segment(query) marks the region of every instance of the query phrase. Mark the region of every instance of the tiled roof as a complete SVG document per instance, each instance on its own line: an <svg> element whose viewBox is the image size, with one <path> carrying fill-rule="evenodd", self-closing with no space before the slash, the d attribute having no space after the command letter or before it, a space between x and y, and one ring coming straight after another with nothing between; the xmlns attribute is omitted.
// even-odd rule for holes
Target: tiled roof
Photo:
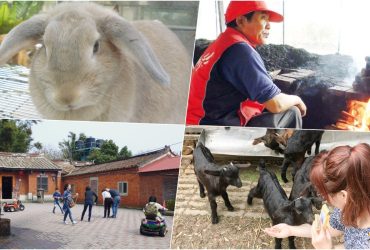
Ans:
<svg viewBox="0 0 370 250"><path fill-rule="evenodd" d="M0 152L0 170L3 169L11 169L28 170L26 169L33 170L61 170L61 167L58 166L46 158L42 155L37 154L17 153Z"/></svg>
<svg viewBox="0 0 370 250"><path fill-rule="evenodd" d="M119 170L142 166L149 162L150 162L166 154L171 154L168 146L163 149L143 154L138 155L124 160L120 160L106 163L89 166L82 167L73 171L73 172L67 175L65 177L71 176L75 176L87 174L99 173Z"/></svg>
<svg viewBox="0 0 370 250"><path fill-rule="evenodd" d="M167 155L146 165L139 168L139 173L153 172L158 171L163 171L168 170L179 169L180 161L180 156L177 156Z"/></svg>
<svg viewBox="0 0 370 250"><path fill-rule="evenodd" d="M62 175L68 174L72 172L76 167L68 161L60 160L53 160L53 163L60 167L62 170Z"/></svg>

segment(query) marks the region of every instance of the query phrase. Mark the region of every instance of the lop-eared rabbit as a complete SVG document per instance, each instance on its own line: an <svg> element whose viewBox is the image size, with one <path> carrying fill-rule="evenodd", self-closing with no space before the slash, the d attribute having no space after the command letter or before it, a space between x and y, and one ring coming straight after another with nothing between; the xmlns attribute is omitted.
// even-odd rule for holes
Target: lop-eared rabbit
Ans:
<svg viewBox="0 0 370 250"><path fill-rule="evenodd" d="M185 112L189 78L191 67L191 61L183 45L174 33L159 21L140 21L128 22L112 10L94 3L75 3L60 3L47 12L36 15L12 29L1 44L0 51L0 65L4 64L22 49L31 48L38 44L42 44L36 51L33 57L29 81L31 97L37 109L45 119L55 119L142 122L175 123L184 123Z"/></svg>

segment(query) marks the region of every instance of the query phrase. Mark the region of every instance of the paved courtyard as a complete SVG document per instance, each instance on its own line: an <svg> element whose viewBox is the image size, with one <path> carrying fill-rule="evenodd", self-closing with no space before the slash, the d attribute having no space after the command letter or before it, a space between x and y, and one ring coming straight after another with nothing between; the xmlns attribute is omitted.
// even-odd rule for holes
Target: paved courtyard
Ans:
<svg viewBox="0 0 370 250"><path fill-rule="evenodd" d="M11 219L11 237L0 237L0 248L14 249L15 248L25 248L29 249L36 248L77 248L81 249L96 248L170 248L170 241L173 218L170 216L165 216L169 231L164 238L157 236L144 236L140 235L139 230L140 224L143 217L143 211L132 209L118 209L117 218L103 218L103 214L104 210L102 206L93 206L91 222L87 222L87 210L85 216L84 221L80 221L83 205L76 205L72 210L73 217L78 222L75 226L70 223L67 225L63 224L63 218L60 210L56 210L56 214L52 213L53 203L47 203L42 204L32 203L25 203L26 209L21 212L3 212L2 217Z"/></svg>

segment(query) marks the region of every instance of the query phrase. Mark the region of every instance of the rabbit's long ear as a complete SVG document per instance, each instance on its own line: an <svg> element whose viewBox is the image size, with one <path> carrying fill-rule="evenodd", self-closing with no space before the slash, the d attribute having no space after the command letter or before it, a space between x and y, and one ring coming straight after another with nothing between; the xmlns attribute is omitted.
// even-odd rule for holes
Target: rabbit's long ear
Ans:
<svg viewBox="0 0 370 250"><path fill-rule="evenodd" d="M154 53L145 37L134 27L127 21L120 17L106 17L103 22L101 22L102 30L110 41L119 49L123 50L128 48L130 51L144 67L153 78L155 80L161 84L166 86L170 84L170 78L162 66ZM162 34L158 34L159 36Z"/></svg>
<svg viewBox="0 0 370 250"><path fill-rule="evenodd" d="M29 19L23 22L11 30L6 36L0 47L0 65L4 64L20 51L20 50L30 48L36 44L43 34L45 29L46 24L47 16L43 14L39 14L41 15L36 15Z"/></svg>

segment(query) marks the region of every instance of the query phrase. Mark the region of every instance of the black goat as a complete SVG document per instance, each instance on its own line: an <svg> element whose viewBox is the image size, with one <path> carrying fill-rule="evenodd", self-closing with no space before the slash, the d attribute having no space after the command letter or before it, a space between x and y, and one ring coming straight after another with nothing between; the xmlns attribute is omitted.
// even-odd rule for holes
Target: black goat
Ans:
<svg viewBox="0 0 370 250"><path fill-rule="evenodd" d="M224 198L225 205L229 211L233 211L234 209L229 200L228 195L226 189L230 184L239 188L243 185L239 177L239 167L231 163L227 165L218 165L216 164L212 155L208 148L207 148L199 141L193 153L194 163L194 170L197 177L198 182L200 191L200 197L205 198L205 187L207 191L207 195L209 200L212 213L212 223L214 224L218 223L217 208L217 204L215 198L220 195Z"/></svg>
<svg viewBox="0 0 370 250"><path fill-rule="evenodd" d="M313 130L297 130L293 132L292 136L288 139L286 148L284 151L284 160L281 169L281 177L284 182L288 182L288 179L286 177L287 167L291 164L293 168L292 174L293 180L297 170L304 162L306 151L310 155L313 144L316 144L315 155L319 154L319 149L322 136L325 131Z"/></svg>
<svg viewBox="0 0 370 250"><path fill-rule="evenodd" d="M292 188L289 198L289 200L294 200L300 197L305 197L311 199L312 205L313 205L319 210L321 209L323 200L319 197L315 189L310 181L309 177L311 170L312 164L315 157L313 156L309 156L311 157L306 158L303 164L300 169L296 172L296 174L294 178L294 182Z"/></svg>
<svg viewBox="0 0 370 250"><path fill-rule="evenodd" d="M252 205L253 198L262 198L265 209L268 213L274 225L281 223L285 223L291 225L298 225L302 224L302 218L310 223L313 221L313 216L311 203L309 199L305 198L300 198L290 201L282 187L281 187L275 174L267 170L266 170L264 161L261 161L259 165L259 171L260 175L257 186L251 189L248 195L247 204ZM281 249L282 238L275 238L275 249ZM294 236L288 237L289 241L289 248L295 248L294 240Z"/></svg>

